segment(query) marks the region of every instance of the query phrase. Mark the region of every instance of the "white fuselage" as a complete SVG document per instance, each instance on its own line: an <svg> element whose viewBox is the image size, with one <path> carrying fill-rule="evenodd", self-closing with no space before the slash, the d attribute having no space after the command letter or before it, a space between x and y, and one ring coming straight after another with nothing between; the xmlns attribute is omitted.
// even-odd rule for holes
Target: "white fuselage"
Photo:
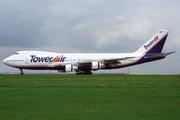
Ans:
<svg viewBox="0 0 180 120"><path fill-rule="evenodd" d="M60 69L55 67L57 65L61 65L63 66L67 64L75 64L89 62L99 61L111 58L111 59L116 58L123 58L133 56L135 57L133 58L121 61L119 64L116 64L115 69L117 66L122 67L128 64L129 65L134 63L142 54L134 53L93 53L56 53L52 52L36 51L20 51L18 52L17 52L13 55L5 59L3 62L8 65L12 67L27 69ZM59 56L59 61L56 61L55 58L58 58ZM112 68L114 68L113 65L112 63ZM109 66L108 69L110 69ZM102 68L105 69L107 68Z"/></svg>

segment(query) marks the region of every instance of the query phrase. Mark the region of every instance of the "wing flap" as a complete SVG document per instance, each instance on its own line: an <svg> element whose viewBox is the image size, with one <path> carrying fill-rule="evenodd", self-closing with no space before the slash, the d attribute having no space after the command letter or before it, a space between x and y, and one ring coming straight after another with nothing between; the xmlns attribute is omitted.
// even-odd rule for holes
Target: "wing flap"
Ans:
<svg viewBox="0 0 180 120"><path fill-rule="evenodd" d="M114 58L104 59L104 61L112 61L123 60L135 58L136 57L125 57L121 58Z"/></svg>

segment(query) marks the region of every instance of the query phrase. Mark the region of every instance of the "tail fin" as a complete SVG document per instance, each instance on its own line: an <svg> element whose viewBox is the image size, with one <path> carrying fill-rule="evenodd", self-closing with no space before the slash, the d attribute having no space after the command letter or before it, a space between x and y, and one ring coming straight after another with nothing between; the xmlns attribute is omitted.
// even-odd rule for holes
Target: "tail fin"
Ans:
<svg viewBox="0 0 180 120"><path fill-rule="evenodd" d="M156 34L142 46L134 53L161 53L162 50L167 37L169 32L168 30L161 30Z"/></svg>

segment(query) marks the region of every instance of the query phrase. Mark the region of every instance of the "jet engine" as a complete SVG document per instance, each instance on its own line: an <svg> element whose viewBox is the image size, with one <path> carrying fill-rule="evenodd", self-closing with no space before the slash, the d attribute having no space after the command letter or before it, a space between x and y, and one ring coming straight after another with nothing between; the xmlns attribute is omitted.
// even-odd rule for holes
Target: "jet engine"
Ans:
<svg viewBox="0 0 180 120"><path fill-rule="evenodd" d="M103 64L99 62L92 62L91 65L91 69L93 70L97 70L103 68L105 68L105 64Z"/></svg>
<svg viewBox="0 0 180 120"><path fill-rule="evenodd" d="M78 69L78 67L70 64L66 65L65 66L65 72L70 72L79 70Z"/></svg>

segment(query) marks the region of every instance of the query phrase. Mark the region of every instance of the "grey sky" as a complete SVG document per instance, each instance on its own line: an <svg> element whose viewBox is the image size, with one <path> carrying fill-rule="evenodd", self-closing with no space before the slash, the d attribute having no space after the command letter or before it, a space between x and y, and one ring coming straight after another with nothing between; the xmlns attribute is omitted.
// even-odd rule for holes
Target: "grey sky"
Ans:
<svg viewBox="0 0 180 120"><path fill-rule="evenodd" d="M0 61L17 51L22 50L40 50L56 52L117 52L133 52L137 49L161 29L166 29L171 30L163 50L164 52L177 51L176 53L169 56L165 59L160 61L129 67L133 73L150 74L178 74L180 71L179 65L180 55L179 51L180 39L179 30L180 22L180 17L178 11L180 11L180 0L153 0L149 1L139 0L92 0L90 1L82 0L17 0L0 0L0 42L1 40L0 49ZM17 71L19 70L4 65L1 61L0 65L0 72L13 71ZM119 72L126 72L127 68L115 70Z"/></svg>

